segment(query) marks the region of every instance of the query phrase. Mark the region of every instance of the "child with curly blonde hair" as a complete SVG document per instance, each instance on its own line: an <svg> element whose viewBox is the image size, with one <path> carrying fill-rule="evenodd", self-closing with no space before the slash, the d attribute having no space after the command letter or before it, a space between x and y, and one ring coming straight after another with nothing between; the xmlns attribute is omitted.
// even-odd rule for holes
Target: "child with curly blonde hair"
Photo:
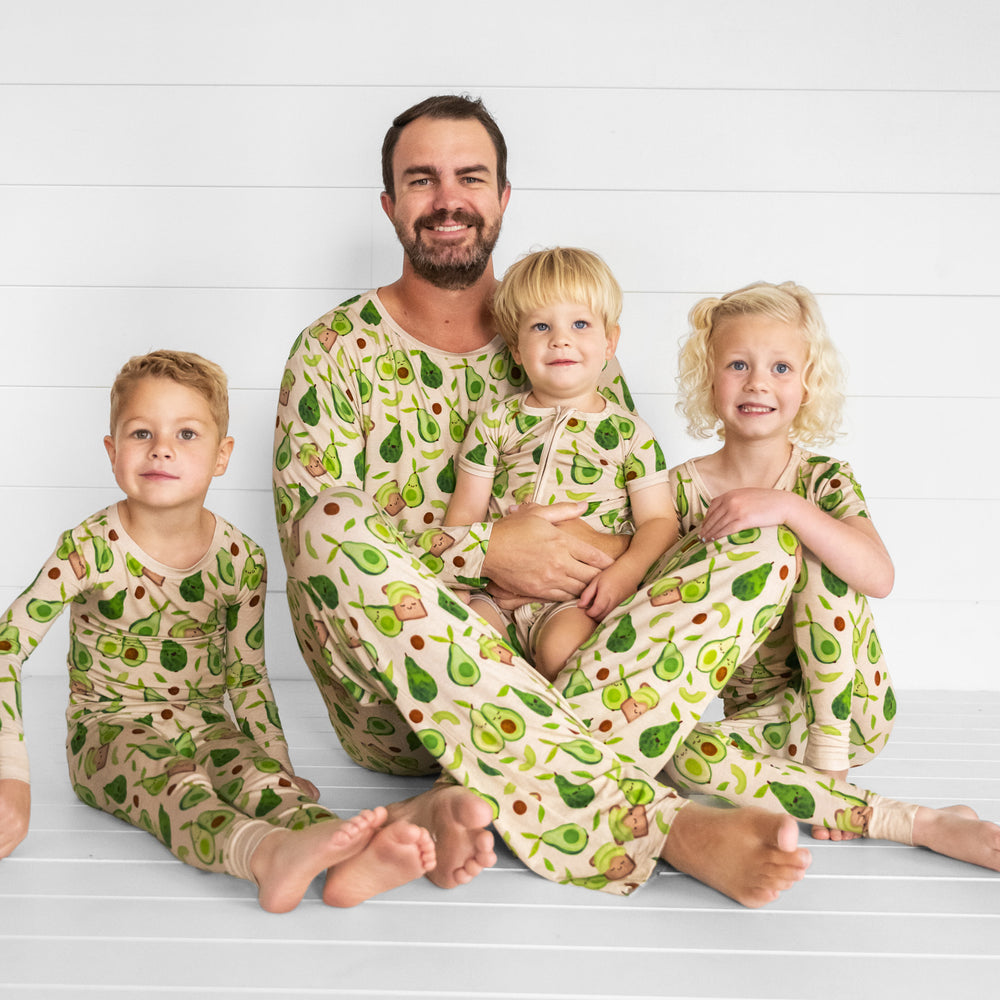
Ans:
<svg viewBox="0 0 1000 1000"><path fill-rule="evenodd" d="M805 449L835 438L843 406L842 369L814 296L800 285L758 282L720 297L700 300L689 313L691 331L681 347L678 408L694 436L719 435L721 449L673 468L670 474L682 535L711 551L717 539L751 547L761 528L777 525L784 550L796 556L797 578L786 608L761 609L752 630L768 636L734 671L722 692L725 718L717 724L700 723L664 770L682 790L713 793L741 804L745 795L812 823L814 838L837 840L868 836L915 844L996 870L1000 867L1000 829L965 806L936 809L886 799L844 781L849 768L868 761L884 747L892 728L896 704L866 597L885 597L893 587L893 564L871 520L863 493L848 463ZM734 584L734 614L743 595Z"/></svg>
<svg viewBox="0 0 1000 1000"><path fill-rule="evenodd" d="M670 472L683 532L696 531L705 542L770 525L785 525L800 540L799 574L789 606L753 660L734 675L724 693L728 712L746 721L769 748L840 777L881 750L892 729L895 701L866 597L886 597L893 584L893 564L870 517L863 493L848 463L805 450L835 438L843 406L843 371L814 296L805 288L789 282L778 285L756 283L718 298L701 299L690 312L691 333L681 348L679 409L695 437L716 433L723 442L718 452L688 461ZM792 705L781 695L801 670L802 704Z"/></svg>

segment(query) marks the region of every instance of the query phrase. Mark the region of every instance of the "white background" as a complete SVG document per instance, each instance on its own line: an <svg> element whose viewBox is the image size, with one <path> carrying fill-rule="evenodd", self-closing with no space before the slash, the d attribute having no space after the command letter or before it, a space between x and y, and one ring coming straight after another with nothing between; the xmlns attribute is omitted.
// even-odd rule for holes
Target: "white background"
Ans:
<svg viewBox="0 0 1000 1000"><path fill-rule="evenodd" d="M236 452L228 473L208 502L266 545L270 559L267 653L274 676L305 677L288 620L270 496L270 457L276 390L286 353L299 330L349 294L396 278L401 254L378 205L380 140L395 113L435 92L481 95L508 137L513 194L497 254L498 272L531 247L559 243L594 248L611 263L627 292L620 356L640 410L659 433L671 464L713 447L687 438L674 412L676 351L692 303L756 279L796 280L815 290L850 369L846 435L831 451L853 464L897 567L896 588L875 612L897 688L998 689L1000 474L996 465L1000 355L1000 61L1000 12L991 0L702 2L509 2L504 5L318 2L0 0L0 525L0 608L30 581L64 529L117 497L104 452L108 385L125 358L160 346L197 350L229 371ZM64 669L65 623L59 624L28 669L52 674Z"/></svg>

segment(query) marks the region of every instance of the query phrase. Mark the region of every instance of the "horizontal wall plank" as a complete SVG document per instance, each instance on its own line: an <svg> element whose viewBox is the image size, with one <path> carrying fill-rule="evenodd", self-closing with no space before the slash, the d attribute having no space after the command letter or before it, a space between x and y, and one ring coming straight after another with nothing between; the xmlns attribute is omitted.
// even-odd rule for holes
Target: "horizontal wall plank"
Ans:
<svg viewBox="0 0 1000 1000"><path fill-rule="evenodd" d="M420 36L451 28L460 34L471 22L439 0L423 4L419 13L397 1L373 7L325 3L320 0L289 0L279 6L219 0L209 5L193 0L145 3L140 16L129 0L92 0L85 7L68 0L38 0L30 5L8 5L0 38L0 80L17 83L182 83L420 85L433 90L508 84L513 77L523 86L770 87L912 89L997 89L1000 77L993 50L1000 24L991 0L957 0L945 6L930 0L911 0L903 17L898 4L884 0L846 0L822 15L794 0L724 0L695 9L680 0L638 0L612 8L597 0L580 0L569 19L561 6L516 0L474 31L475 44L451 45L447 59L429 59Z"/></svg>
<svg viewBox="0 0 1000 1000"><path fill-rule="evenodd" d="M480 94L504 131L511 156L509 170L514 189L591 190L987 192L995 189L1000 151L1000 94L979 91L938 93L780 90L490 88ZM381 188L379 153L384 133L395 114L427 95L411 87L54 86L0 86L0 130L12 140L0 165L0 184L365 188L374 197ZM535 114L541 102L547 110L543 121ZM579 151L597 149L601 155L580 156Z"/></svg>
<svg viewBox="0 0 1000 1000"><path fill-rule="evenodd" d="M979 252L1000 228L1000 199L991 196L609 192L526 192L511 200L498 250L498 270L533 246L557 244L588 246L603 254L628 290L737 288L757 275L789 275L821 293L944 295L996 295L999 283L992 256ZM7 285L70 285L327 288L333 285L362 287L398 273L401 255L393 233L370 194L330 190L161 188L44 188L0 187L0 214L6 222L0 237L0 268Z"/></svg>
<svg viewBox="0 0 1000 1000"><path fill-rule="evenodd" d="M852 464L869 499L884 498L1000 500L1000 471L980 458L990 450L997 405L995 399L963 398L927 401L919 398L885 399L859 396L848 400L846 437L825 451ZM5 389L0 407L0 418L10 427L18 420L29 422L33 432L10 441L6 450L9 486L45 488L88 487L101 490L112 484L102 440L107 433L107 389L85 388L47 390L13 387ZM239 389L232 391L230 431L237 441L228 473L212 487L219 490L270 490L270 467L277 392L271 389ZM636 406L662 440L670 464L716 450L717 444L687 438L672 395L636 393ZM885 463L884 459L892 427L919 427L919 447L902 442L903 454L920 453L919 465ZM961 478L945 473L935 476L929 469L962 469ZM74 413L73 428L67 431L64 414ZM58 452L42 442L59 442ZM913 476L917 467L926 474Z"/></svg>
<svg viewBox="0 0 1000 1000"><path fill-rule="evenodd" d="M6 387L108 386L125 358L159 346L198 351L225 364L231 388L269 389L275 386L296 333L339 302L360 291L361 287L271 289L55 287L0 287L0 312L3 328L13 333L5 346L2 382ZM910 397L996 396L995 370L1000 369L1000 338L982 334L1000 327L1000 291L989 297L860 295L819 295L820 303L833 339L843 357L848 374L848 392L854 396ZM674 393L678 341L687 333L687 313L699 298L731 290L721 284L694 291L626 292L618 354L634 393ZM742 283L759 277L777 281L797 277L794 273L756 274L747 268ZM392 271L374 277L385 283L399 274L398 258ZM943 357L976 358L975 364L941 362ZM671 275L664 274L663 285L670 286ZM55 337L60 349L50 349Z"/></svg>

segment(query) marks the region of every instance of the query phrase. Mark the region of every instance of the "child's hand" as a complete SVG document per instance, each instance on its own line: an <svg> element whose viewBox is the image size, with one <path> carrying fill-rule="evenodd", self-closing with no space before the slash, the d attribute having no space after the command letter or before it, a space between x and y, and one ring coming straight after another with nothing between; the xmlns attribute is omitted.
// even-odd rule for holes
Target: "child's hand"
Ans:
<svg viewBox="0 0 1000 1000"><path fill-rule="evenodd" d="M618 569L618 563L599 573L587 586L582 593L577 606L581 608L595 621L600 621L629 595L635 593L636 586L631 579L631 574L627 575Z"/></svg>
<svg viewBox="0 0 1000 1000"><path fill-rule="evenodd" d="M0 858L8 856L25 837L28 831L30 815L30 786L27 782L17 779L0 779Z"/></svg>
<svg viewBox="0 0 1000 1000"><path fill-rule="evenodd" d="M712 501L704 520L697 530L702 541L712 541L745 529L778 525L786 522L789 498L795 499L794 495L782 490L751 488L742 488L723 493Z"/></svg>

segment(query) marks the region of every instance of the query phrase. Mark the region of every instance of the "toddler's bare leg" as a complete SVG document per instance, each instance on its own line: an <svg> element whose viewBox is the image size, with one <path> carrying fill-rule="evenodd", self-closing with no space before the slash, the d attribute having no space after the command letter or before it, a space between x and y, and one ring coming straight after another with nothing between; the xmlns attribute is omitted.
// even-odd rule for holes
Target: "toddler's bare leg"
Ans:
<svg viewBox="0 0 1000 1000"><path fill-rule="evenodd" d="M720 809L689 803L676 815L662 853L663 859L676 869L690 875L747 907L756 908L772 901L803 878L812 858L809 851L798 848L798 825L792 818L754 808Z"/></svg>
<svg viewBox="0 0 1000 1000"><path fill-rule="evenodd" d="M490 602L479 599L473 594L468 599L468 604L477 614L488 622L500 635L505 636L507 627L498 614L495 608Z"/></svg>
<svg viewBox="0 0 1000 1000"><path fill-rule="evenodd" d="M534 666L547 680L552 682L565 665L568 658L585 640L591 636L597 624L583 609L572 606L555 611L540 627L535 641Z"/></svg>

